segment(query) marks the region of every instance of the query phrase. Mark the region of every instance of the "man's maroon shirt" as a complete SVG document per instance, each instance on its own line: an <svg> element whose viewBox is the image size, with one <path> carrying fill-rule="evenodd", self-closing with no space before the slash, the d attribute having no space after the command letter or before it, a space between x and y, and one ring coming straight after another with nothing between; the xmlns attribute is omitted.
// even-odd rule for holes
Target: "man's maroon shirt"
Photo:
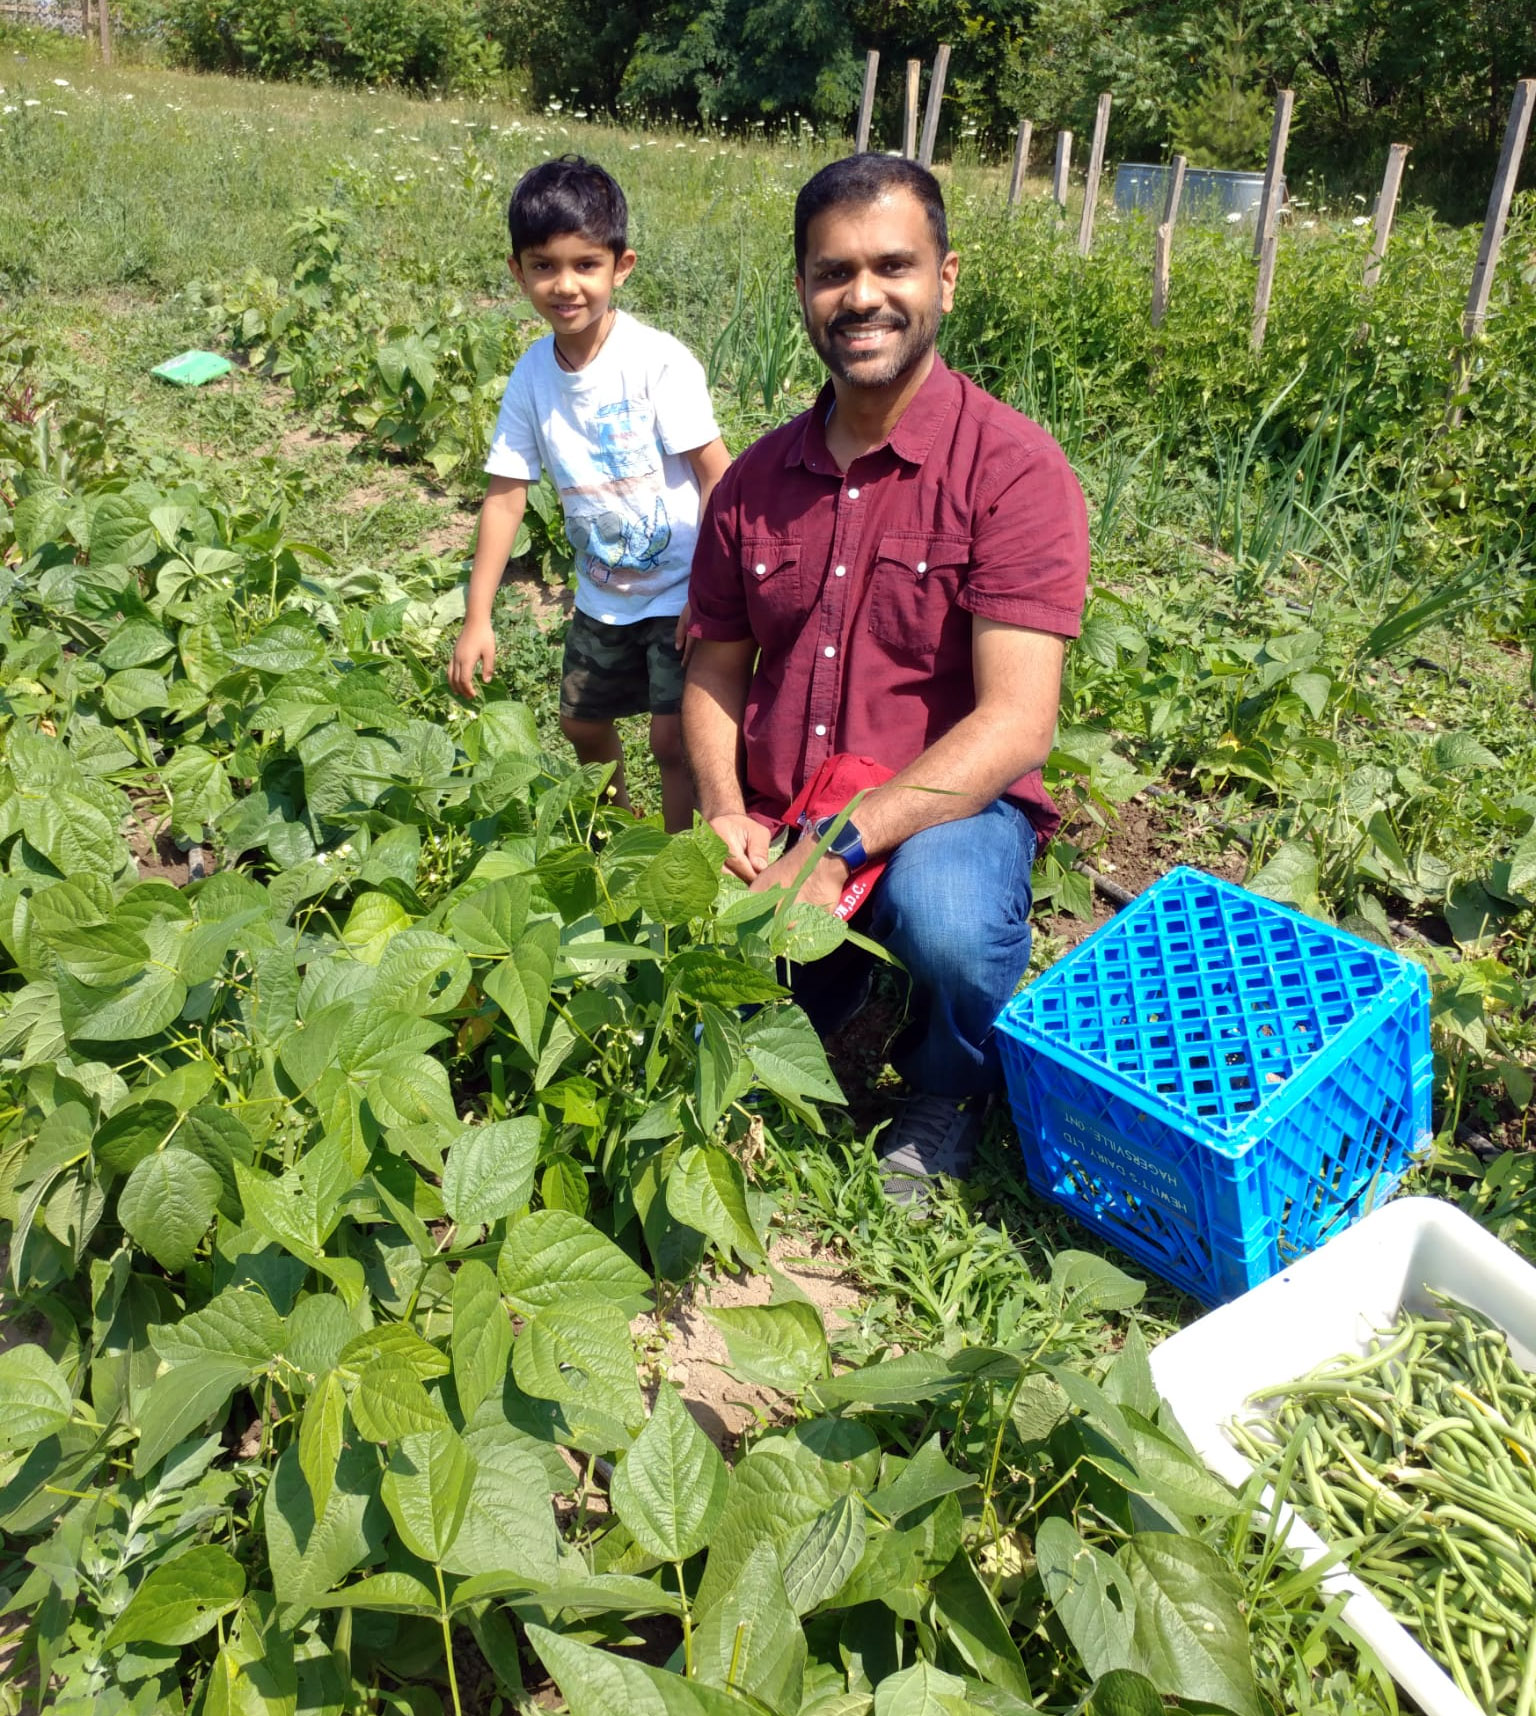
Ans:
<svg viewBox="0 0 1536 1716"><path fill-rule="evenodd" d="M694 555L690 591L692 636L709 641L755 641L760 649L744 713L747 810L763 820L775 821L824 759L839 752L869 755L896 772L975 709L971 616L1073 638L1080 630L1088 563L1087 517L1081 489L1059 446L1046 431L938 361L885 443L840 472L827 447L825 429L834 394L829 383L811 410L757 441L729 468L712 495ZM1043 841L1060 823L1037 770L1010 787Z"/></svg>

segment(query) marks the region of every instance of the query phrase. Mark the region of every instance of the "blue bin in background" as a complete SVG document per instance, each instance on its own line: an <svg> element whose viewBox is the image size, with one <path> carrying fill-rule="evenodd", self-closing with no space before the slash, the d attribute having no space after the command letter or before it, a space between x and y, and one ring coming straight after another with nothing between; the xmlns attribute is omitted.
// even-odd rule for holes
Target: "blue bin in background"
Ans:
<svg viewBox="0 0 1536 1716"><path fill-rule="evenodd" d="M1351 1223L1393 1188L1431 1134L1432 1063L1427 972L1394 952L1301 915L1241 888L1182 865L1155 884L1009 1003L997 1020L998 1041L1030 1185L1161 1276L1209 1303L1220 1303L1261 1282Z"/></svg>
<svg viewBox="0 0 1536 1716"><path fill-rule="evenodd" d="M1179 214L1180 219L1227 222L1234 213L1240 219L1228 223L1252 230L1257 221L1264 177L1263 172L1244 172L1187 167ZM1114 190L1115 208L1122 213L1140 213L1161 220L1172 170L1169 165L1126 163L1117 168ZM1287 199L1283 178L1279 200L1283 207Z"/></svg>

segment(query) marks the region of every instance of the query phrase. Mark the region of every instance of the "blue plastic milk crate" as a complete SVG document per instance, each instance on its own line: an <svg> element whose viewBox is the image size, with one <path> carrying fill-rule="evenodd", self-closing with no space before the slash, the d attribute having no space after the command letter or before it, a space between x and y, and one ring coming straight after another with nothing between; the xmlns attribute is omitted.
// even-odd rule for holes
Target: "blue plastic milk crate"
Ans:
<svg viewBox="0 0 1536 1716"><path fill-rule="evenodd" d="M1348 1225L1395 1185L1430 1134L1431 1060L1428 974L1394 953L1186 866L1156 883L1009 1003L997 1021L998 1039L1030 1184L1164 1277L1210 1303L1222 1302L1259 1283Z"/></svg>

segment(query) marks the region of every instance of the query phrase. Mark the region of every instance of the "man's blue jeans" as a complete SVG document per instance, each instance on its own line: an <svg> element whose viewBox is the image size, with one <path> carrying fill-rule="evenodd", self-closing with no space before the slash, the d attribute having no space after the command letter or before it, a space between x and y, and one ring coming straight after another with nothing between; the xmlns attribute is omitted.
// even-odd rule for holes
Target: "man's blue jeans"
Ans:
<svg viewBox="0 0 1536 1716"><path fill-rule="evenodd" d="M1001 1069L993 1041L992 1022L1027 970L1030 951L1031 872L1037 837L1025 813L1002 798L976 816L927 828L903 843L890 858L868 904L851 925L897 956L911 981L911 1017L897 1044L894 1062L905 1081L917 1091L958 1098L990 1092L1001 1084ZM828 1036L854 1015L867 999L876 962L872 955L846 944L826 959L794 969L793 995L823 1036Z"/></svg>

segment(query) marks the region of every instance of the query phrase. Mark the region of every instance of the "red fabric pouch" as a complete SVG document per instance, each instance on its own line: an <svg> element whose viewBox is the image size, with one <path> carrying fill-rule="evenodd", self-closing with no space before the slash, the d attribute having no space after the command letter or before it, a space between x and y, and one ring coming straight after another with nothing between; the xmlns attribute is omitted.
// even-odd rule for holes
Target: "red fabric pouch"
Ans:
<svg viewBox="0 0 1536 1716"><path fill-rule="evenodd" d="M808 832L809 825L820 818L839 814L855 796L892 778L893 771L870 757L841 752L827 759L809 779L780 819L782 825L792 830ZM874 859L850 874L834 914L846 922L865 901L884 868L885 859ZM851 819L857 824L857 809Z"/></svg>

